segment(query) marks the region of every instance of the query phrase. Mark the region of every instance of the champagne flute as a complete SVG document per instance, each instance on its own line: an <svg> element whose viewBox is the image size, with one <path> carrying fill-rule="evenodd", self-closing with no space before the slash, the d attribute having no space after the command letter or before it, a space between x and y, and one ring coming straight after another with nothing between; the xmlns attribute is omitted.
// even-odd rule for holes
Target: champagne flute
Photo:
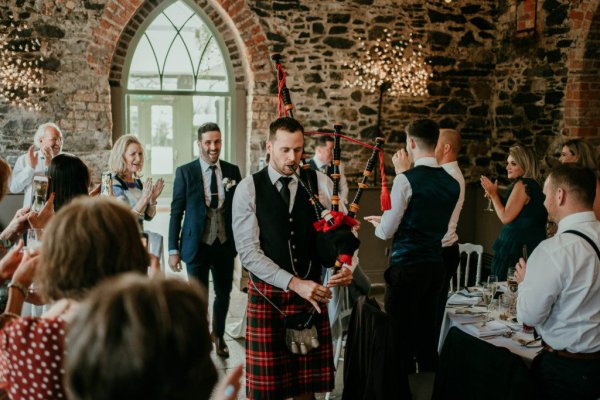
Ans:
<svg viewBox="0 0 600 400"><path fill-rule="evenodd" d="M498 286L498 276L494 275L489 275L487 280L488 286L491 292L492 292L492 296L494 296L497 290Z"/></svg>
<svg viewBox="0 0 600 400"><path fill-rule="evenodd" d="M487 198L488 202L487 207L483 209L485 210L483 211L494 212L495 212L492 201L491 197L485 191L485 197ZM489 178L491 182L494 182L494 177L491 177Z"/></svg>

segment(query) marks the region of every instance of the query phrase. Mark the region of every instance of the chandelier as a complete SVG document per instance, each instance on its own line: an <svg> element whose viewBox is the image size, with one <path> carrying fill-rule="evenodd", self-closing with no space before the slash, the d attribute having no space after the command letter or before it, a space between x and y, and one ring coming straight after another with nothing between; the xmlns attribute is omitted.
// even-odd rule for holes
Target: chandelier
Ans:
<svg viewBox="0 0 600 400"><path fill-rule="evenodd" d="M391 33L385 28L383 39L379 38L370 48L363 39L360 44L362 48L366 49L364 56L349 63L345 61L344 65L350 67L352 71L353 79L345 82L347 86L360 88L371 93L378 91L382 93L386 91L393 96L423 96L427 94L427 85L432 73L421 52L423 46L414 42L411 34L408 40L393 41Z"/></svg>
<svg viewBox="0 0 600 400"><path fill-rule="evenodd" d="M32 37L33 32L26 24L9 17L4 26L0 28L0 96L6 103L29 110L40 110L39 99L46 94L44 87L44 76L40 64L45 60L39 53L41 46L39 39Z"/></svg>

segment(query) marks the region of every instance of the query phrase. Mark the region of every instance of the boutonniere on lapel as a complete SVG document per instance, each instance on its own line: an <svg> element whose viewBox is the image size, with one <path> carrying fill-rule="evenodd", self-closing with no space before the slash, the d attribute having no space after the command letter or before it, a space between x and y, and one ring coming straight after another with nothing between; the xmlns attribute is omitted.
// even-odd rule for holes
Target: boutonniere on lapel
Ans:
<svg viewBox="0 0 600 400"><path fill-rule="evenodd" d="M224 179L223 177L222 183L225 189L225 191L228 191L237 184L237 182L227 177L225 177Z"/></svg>

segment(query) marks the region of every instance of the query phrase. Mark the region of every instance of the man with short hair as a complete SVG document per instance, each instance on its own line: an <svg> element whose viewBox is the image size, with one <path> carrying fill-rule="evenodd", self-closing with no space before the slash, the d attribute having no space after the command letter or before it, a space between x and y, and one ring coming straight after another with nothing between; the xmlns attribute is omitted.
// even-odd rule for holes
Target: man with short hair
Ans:
<svg viewBox="0 0 600 400"><path fill-rule="evenodd" d="M62 151L63 137L61 130L56 124L48 122L39 126L34 136L34 143L29 147L28 152L18 157L13 169L9 188L11 193L17 193L24 192L23 207L30 207L32 199L32 183L34 175L44 175L52 159Z"/></svg>
<svg viewBox="0 0 600 400"><path fill-rule="evenodd" d="M315 153L313 158L308 161L311 169L319 171L331 178L334 171L333 156L334 138L329 135L319 135L315 140ZM341 163L339 166L340 171L339 194L339 198L343 204L347 205L348 201L348 185L347 180L344 174L344 168Z"/></svg>
<svg viewBox="0 0 600 400"><path fill-rule="evenodd" d="M546 179L543 190L546 197L544 203L550 219L558 224L557 233L551 238L544 240L535 249L526 263L522 257L517 265L516 279L519 283L517 307L518 318L522 323L534 327L543 340L544 346L538 356L533 361L531 369L542 399L600 399L600 318L600 254L598 248L600 241L600 224L593 211L596 183L596 177L594 171L572 164L563 164L554 169Z"/></svg>
<svg viewBox="0 0 600 400"><path fill-rule="evenodd" d="M304 147L304 128L295 118L283 117L272 122L266 147L269 158L268 166L243 180L236 191L233 207L233 220L236 245L242 264L250 273L248 293L246 344L246 386L248 399L312 399L314 393L331 391L334 383L333 350L326 304L332 296L329 287L350 284L352 277L350 270L344 267L330 279L327 288L321 284L322 261L317 253L317 233L313 225L317 218L306 191L299 184L295 171L312 187L325 207L331 206L332 181L322 173L298 168ZM286 323L290 319L298 319L316 328L318 346L304 355L300 343L286 346Z"/></svg>
<svg viewBox="0 0 600 400"><path fill-rule="evenodd" d="M411 123L406 132L407 151L401 149L393 157L394 166L399 173L395 178L391 194L392 208L379 217L373 216L364 218L376 227L375 234L383 240L393 238L393 244L390 265L384 274L386 282L385 309L396 325L406 367L409 372L415 369L413 358L417 361L419 371L433 371L437 368L436 323L437 304L445 277L442 253L442 239L448 230L449 222L459 197L460 187L457 181L438 165L435 156L435 148L438 142L439 128L436 122L425 118ZM414 168L401 172L409 159L414 159Z"/></svg>
<svg viewBox="0 0 600 400"><path fill-rule="evenodd" d="M437 328L439 333L445 310L450 281L455 277L460 258L458 243L458 236L456 232L458 222L463 205L465 196L465 179L458 165L457 158L461 148L461 139L460 135L455 129L440 129L439 138L435 150L435 157L439 165L451 176L459 183L460 189L459 197L451 216L448 226L448 230L442 239L442 253L446 276L444 282L438 304L438 324Z"/></svg>
<svg viewBox="0 0 600 400"><path fill-rule="evenodd" d="M236 251L231 220L232 201L237 184L242 180L238 166L219 159L222 143L222 135L217 123L205 123L199 127L197 144L200 152L200 158L176 169L169 226L169 266L176 271L181 271L180 260L185 261L189 278L196 279L209 290L209 270L212 275L215 294L212 316L212 333L217 355L225 358L229 357L229 350L224 338L226 319L229 307Z"/></svg>

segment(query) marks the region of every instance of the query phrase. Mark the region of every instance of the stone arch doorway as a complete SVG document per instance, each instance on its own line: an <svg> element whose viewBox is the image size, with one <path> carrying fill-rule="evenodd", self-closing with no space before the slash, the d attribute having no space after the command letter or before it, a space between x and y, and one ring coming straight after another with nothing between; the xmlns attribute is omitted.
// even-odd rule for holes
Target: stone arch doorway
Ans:
<svg viewBox="0 0 600 400"><path fill-rule="evenodd" d="M578 136L590 138L594 142L598 144L600 137L600 1L595 0L591 1L580 1L571 8L569 18L572 25L572 37L575 42L569 53L568 60L568 73L564 114L564 126L563 133L572 136Z"/></svg>
<svg viewBox="0 0 600 400"><path fill-rule="evenodd" d="M267 92L272 78L271 66L265 35L256 17L250 10L245 1L205 0L186 0L191 4L200 9L213 24L216 31L220 34L231 62L235 83L235 97L238 112L234 118L236 140L232 160L239 165L243 174L255 160L249 159L247 148L254 149L261 138L251 137L252 129L263 128L264 122L259 120L258 115L261 111L272 110L276 100ZM120 102L122 75L128 48L136 33L155 9L164 3L154 0L109 0L104 8L98 27L94 32L93 42L88 49L88 63L99 75L108 77L111 91L111 106L113 118L113 136L122 134L122 117L118 111L124 108Z"/></svg>

